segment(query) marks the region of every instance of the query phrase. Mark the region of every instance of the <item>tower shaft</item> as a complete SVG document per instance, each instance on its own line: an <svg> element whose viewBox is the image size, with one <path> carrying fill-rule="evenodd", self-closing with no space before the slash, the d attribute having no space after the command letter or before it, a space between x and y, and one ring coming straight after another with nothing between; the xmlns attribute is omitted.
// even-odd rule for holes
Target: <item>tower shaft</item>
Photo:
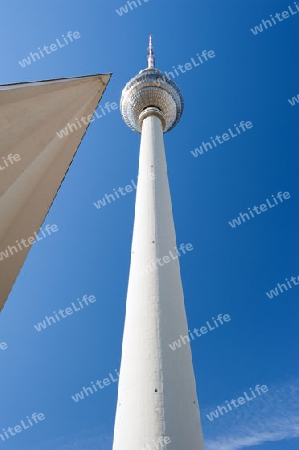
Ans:
<svg viewBox="0 0 299 450"><path fill-rule="evenodd" d="M172 350L169 345L183 336L189 335L185 310L178 255L175 249L176 241L163 138L163 126L156 109L148 107L143 115L139 163L139 173L136 197L135 216L127 300L125 326L124 330L113 450L151 450L164 448L154 446L163 437L170 438L169 450L204 450L190 345L186 337L180 349Z"/></svg>

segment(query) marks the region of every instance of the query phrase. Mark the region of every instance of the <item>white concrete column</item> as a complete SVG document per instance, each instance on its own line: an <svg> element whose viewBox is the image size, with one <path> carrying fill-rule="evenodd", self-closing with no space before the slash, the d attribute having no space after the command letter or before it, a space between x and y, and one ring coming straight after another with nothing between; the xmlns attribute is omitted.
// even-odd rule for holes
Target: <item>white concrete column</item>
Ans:
<svg viewBox="0 0 299 450"><path fill-rule="evenodd" d="M174 351L168 345L188 333L181 280L179 261L175 250L176 242L163 139L162 121L155 115L149 115L143 120L141 140L139 166L139 174L136 197L135 218L124 332L113 450L161 450L162 446L157 447L153 446L161 436L171 438L166 450L204 450L190 346L187 338L185 345Z"/></svg>

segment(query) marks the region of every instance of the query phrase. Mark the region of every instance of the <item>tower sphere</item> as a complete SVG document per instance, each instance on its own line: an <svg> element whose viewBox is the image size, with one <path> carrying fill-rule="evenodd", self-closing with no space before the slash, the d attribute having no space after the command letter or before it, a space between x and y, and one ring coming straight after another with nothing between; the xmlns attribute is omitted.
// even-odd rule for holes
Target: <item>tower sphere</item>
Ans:
<svg viewBox="0 0 299 450"><path fill-rule="evenodd" d="M140 71L138 75L131 79L123 89L120 104L120 111L125 122L134 132L141 133L142 120L145 116L140 117L141 113L149 107L156 109L162 121L163 129L164 133L171 130L180 120L183 110L184 102L180 90L174 82L151 64L150 63L148 68Z"/></svg>

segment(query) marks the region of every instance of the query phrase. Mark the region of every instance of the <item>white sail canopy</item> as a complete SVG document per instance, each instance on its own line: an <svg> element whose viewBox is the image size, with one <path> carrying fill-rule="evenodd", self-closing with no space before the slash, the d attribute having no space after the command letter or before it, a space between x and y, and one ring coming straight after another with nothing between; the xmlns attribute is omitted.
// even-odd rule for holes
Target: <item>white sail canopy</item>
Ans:
<svg viewBox="0 0 299 450"><path fill-rule="evenodd" d="M32 241L41 226L85 133L94 112L110 79L111 74L64 79L0 86L0 250L0 310L2 309L20 270L32 245ZM59 135L62 129L68 130L63 135Z"/></svg>

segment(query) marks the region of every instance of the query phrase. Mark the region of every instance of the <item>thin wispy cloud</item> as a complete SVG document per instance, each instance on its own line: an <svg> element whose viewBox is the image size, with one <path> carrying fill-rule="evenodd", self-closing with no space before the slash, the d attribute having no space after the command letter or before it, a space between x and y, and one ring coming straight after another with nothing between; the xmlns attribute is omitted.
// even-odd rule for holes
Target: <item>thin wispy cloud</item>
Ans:
<svg viewBox="0 0 299 450"><path fill-rule="evenodd" d="M267 393L251 402L249 402L211 422L206 418L205 414L216 408L217 405L202 413L202 417L205 434L205 450L239 450L256 446L267 442L280 441L299 437L299 380L294 380L279 386L272 386L268 385L269 390ZM239 395L243 395L241 391Z"/></svg>
<svg viewBox="0 0 299 450"><path fill-rule="evenodd" d="M216 419L211 422L205 416L218 406L213 405L201 411L205 440L205 450L235 450L250 449L268 442L280 441L299 437L299 380L293 380L287 383L276 386L268 385L269 391L265 394ZM86 430L76 434L59 437L53 440L42 442L35 448L30 447L30 450L112 450L112 436L99 429ZM218 403L224 405L224 400L231 400L222 398ZM235 397L242 396L242 392L236 392ZM244 391L249 390L244 387Z"/></svg>

